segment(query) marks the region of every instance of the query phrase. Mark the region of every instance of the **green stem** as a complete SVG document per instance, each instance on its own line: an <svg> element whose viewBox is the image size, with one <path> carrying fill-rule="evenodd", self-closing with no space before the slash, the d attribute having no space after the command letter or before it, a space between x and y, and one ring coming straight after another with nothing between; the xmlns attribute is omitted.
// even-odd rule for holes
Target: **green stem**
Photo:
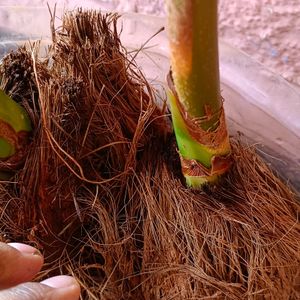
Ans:
<svg viewBox="0 0 300 300"><path fill-rule="evenodd" d="M28 115L24 109L17 103L8 96L4 91L0 89L0 159L5 159L13 156L20 147L20 142L25 143L22 139L24 136L23 132L27 133L32 130L30 120Z"/></svg>
<svg viewBox="0 0 300 300"><path fill-rule="evenodd" d="M29 118L26 112L23 107L22 107L10 97L2 90L0 88L0 120L3 121L8 124L13 128L15 132L26 131L31 131L31 123Z"/></svg>
<svg viewBox="0 0 300 300"><path fill-rule="evenodd" d="M217 16L217 0L198 0L174 1L169 1L169 24L170 28L171 60L174 81L178 95L186 110L194 117L201 117L205 115L205 105L210 105L213 111L217 111L222 105L220 94L219 67L218 58Z"/></svg>
<svg viewBox="0 0 300 300"><path fill-rule="evenodd" d="M15 152L14 146L11 144L5 139L1 137L0 138L0 159L2 158L6 158L12 156Z"/></svg>
<svg viewBox="0 0 300 300"><path fill-rule="evenodd" d="M198 188L204 183L216 181L229 167L230 146L224 116L220 87L218 53L217 16L217 0L167 0L172 74L169 78L169 84L170 90L169 94L174 128L182 163L182 169L187 181L188 185Z"/></svg>

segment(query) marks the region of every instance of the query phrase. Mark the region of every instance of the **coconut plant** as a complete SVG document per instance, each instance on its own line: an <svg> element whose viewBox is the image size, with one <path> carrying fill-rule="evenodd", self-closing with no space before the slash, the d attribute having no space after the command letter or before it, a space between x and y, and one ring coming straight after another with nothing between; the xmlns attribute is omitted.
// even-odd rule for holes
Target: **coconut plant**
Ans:
<svg viewBox="0 0 300 300"><path fill-rule="evenodd" d="M22 166L16 169L11 180L0 182L0 239L28 242L38 247L45 254L46 268L39 274L38 279L61 273L74 275L82 285L82 299L175 299L216 298L223 299L264 298L297 299L299 292L297 288L300 259L300 230L298 219L300 209L297 194L276 175L251 147L236 139L228 139L219 87L217 53L208 51L213 58L213 72L207 76L213 88L206 90L204 72L201 67L203 59L189 60L203 45L197 41L198 21L192 24L186 15L201 14L202 18L211 17L216 27L216 6L212 6L206 1L175 1L169 4L171 22L180 23L173 31L170 23L172 72L169 77L170 97L173 125L170 121L166 105L156 102L156 93L136 64L133 57L121 44L117 27L117 15L81 10L65 13L61 27L53 31L53 40L45 59L38 57L36 48L29 50L22 48L4 58L1 67L2 89L25 108L32 124L32 141L28 145ZM181 36L183 28L194 35L187 34L187 42L180 45L172 39ZM176 49L176 45L186 47L186 52ZM194 88L198 75L202 83ZM216 35L211 42L216 50ZM174 140L174 130L177 136L178 147ZM194 40L196 52L191 50ZM197 172L192 173L195 162ZM198 24L207 24L203 19ZM5 159L0 162L5 166Z"/></svg>
<svg viewBox="0 0 300 300"><path fill-rule="evenodd" d="M230 167L230 145L225 121L223 105L220 89L218 50L218 40L217 1L182 1L167 1L171 64L172 71L168 76L168 84L170 89L169 96L171 106L173 125L177 140L183 173L189 186L196 188L208 182L214 182Z"/></svg>

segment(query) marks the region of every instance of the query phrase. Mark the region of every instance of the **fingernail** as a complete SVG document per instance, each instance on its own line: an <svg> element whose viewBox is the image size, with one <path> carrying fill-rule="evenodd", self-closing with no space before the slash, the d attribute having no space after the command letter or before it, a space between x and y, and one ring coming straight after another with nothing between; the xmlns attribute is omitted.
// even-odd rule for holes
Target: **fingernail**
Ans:
<svg viewBox="0 0 300 300"><path fill-rule="evenodd" d="M28 254L42 256L42 255L39 250L31 246L21 243L8 243L8 245L14 248L24 254Z"/></svg>
<svg viewBox="0 0 300 300"><path fill-rule="evenodd" d="M46 285L57 289L70 287L71 286L78 285L77 281L73 278L74 277L63 275L58 276L52 277L41 282L41 283Z"/></svg>
<svg viewBox="0 0 300 300"><path fill-rule="evenodd" d="M58 300L79 299L80 295L80 287L76 280L73 277L69 276L62 275L60 276L56 276L45 280L41 282L41 283L55 289L52 292L52 298Z"/></svg>

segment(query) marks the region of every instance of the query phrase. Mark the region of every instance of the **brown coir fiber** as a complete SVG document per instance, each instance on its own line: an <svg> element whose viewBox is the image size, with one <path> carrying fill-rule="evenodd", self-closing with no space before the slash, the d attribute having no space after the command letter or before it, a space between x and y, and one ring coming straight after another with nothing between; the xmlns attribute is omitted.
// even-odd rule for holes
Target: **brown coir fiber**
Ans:
<svg viewBox="0 0 300 300"><path fill-rule="evenodd" d="M117 18L114 14L102 15L97 12L79 10L65 15L62 27L57 30L46 60L39 60L34 53L23 48L5 58L1 72L3 76L2 86L13 96L18 95L33 121L34 129L24 164L10 181L0 183L0 229L2 240L16 240L30 242L44 251L47 264L38 279L60 273L73 275L82 283L82 299L288 299L299 299L300 261L300 227L298 219L300 209L296 194L277 177L259 157L253 148L232 140L234 164L229 174L215 187L207 187L202 191L194 191L185 187L183 183L169 120L164 107L155 103L156 95L125 49L121 46L116 27ZM20 84L24 70L31 70L26 84ZM15 64L10 73L4 71Z"/></svg>

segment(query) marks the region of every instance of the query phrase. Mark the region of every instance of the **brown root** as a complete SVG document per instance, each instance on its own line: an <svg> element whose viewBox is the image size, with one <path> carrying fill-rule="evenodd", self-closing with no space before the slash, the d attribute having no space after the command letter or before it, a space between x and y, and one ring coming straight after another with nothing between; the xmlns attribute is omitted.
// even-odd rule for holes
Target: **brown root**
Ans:
<svg viewBox="0 0 300 300"><path fill-rule="evenodd" d="M0 182L0 239L28 241L42 249L46 257L46 265L38 279L61 273L74 275L83 287L83 299L299 299L300 261L300 226L298 220L300 209L296 194L276 176L251 148L233 140L233 168L218 186L205 188L202 192L187 189L181 181L179 160L172 141L173 137L164 110L156 104L154 92L125 49L121 46L116 27L117 16L79 11L65 15L63 27L55 32L55 40L49 52L50 62L45 63L28 54L35 76L29 85L38 91L38 102L31 106L31 116L35 121L33 139L23 168L17 172L11 182Z"/></svg>

